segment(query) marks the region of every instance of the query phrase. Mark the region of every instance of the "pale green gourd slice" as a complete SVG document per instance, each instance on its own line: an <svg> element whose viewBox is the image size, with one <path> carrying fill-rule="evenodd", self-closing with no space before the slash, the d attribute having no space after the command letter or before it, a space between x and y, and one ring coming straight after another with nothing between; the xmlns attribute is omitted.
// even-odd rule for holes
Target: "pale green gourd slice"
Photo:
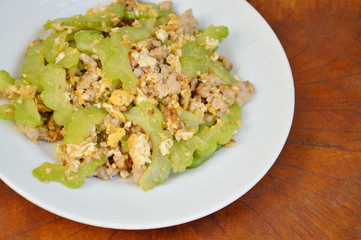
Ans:
<svg viewBox="0 0 361 240"><path fill-rule="evenodd" d="M12 103L14 107L15 110L14 119L18 124L26 126L32 128L42 125L43 122L39 113L36 105L33 99L22 99L18 96L17 96L13 99Z"/></svg>
<svg viewBox="0 0 361 240"><path fill-rule="evenodd" d="M86 108L81 107L72 113L71 121L66 128L66 135L64 138L64 143L68 144L72 143L73 144L79 144L85 140L89 135L95 126L97 124L101 123L107 115L107 113L105 110L94 107Z"/></svg>
<svg viewBox="0 0 361 240"><path fill-rule="evenodd" d="M139 105L132 108L129 112L125 114L126 118L130 120L141 127L149 134L152 144L152 148L151 163L140 178L139 183L143 190L149 190L153 188L157 185L165 182L169 175L172 165L168 155L162 156L159 147L162 141L162 135L171 138L170 132L163 130L162 126L164 119L162 112L154 105L148 102L144 102Z"/></svg>
<svg viewBox="0 0 361 240"><path fill-rule="evenodd" d="M77 172L72 172L68 177L65 173L68 169L68 167L62 165L46 162L41 165L33 170L33 176L34 176L41 181L46 183L52 181L58 182L70 188L77 188L81 187L84 183L86 177L91 177L93 173L99 166L103 165L107 161L106 157L102 157L101 159L97 160L93 160L92 162L86 163L84 162L79 165Z"/></svg>
<svg viewBox="0 0 361 240"><path fill-rule="evenodd" d="M13 85L14 83L15 79L11 77L9 73L4 70L0 70L0 93L4 93L8 86Z"/></svg>

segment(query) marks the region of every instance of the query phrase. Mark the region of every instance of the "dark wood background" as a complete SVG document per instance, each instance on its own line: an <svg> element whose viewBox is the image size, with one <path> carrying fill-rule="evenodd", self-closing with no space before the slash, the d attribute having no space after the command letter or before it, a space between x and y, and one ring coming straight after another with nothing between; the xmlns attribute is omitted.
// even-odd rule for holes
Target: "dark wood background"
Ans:
<svg viewBox="0 0 361 240"><path fill-rule="evenodd" d="M281 154L273 167L261 181L245 195L227 207L211 215L195 221L177 226L154 230L130 231L107 229L90 226L71 221L45 211L24 199L0 181L0 239L145 239L218 239L361 239L361 38L361 0L250 0L249 2L262 14L277 34L289 58L293 72L296 92L296 101L295 116L291 133Z"/></svg>

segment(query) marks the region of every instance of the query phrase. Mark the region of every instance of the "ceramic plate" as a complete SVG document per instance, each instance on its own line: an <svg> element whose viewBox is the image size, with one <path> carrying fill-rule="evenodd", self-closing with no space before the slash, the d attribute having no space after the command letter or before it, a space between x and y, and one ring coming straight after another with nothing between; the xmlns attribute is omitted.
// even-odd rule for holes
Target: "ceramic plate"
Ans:
<svg viewBox="0 0 361 240"><path fill-rule="evenodd" d="M235 73L252 82L256 90L254 97L243 109L243 125L236 137L237 145L231 148L221 149L201 167L178 174L173 174L166 183L148 192L143 191L129 180L117 178L111 181L104 181L94 178L88 179L81 189L69 189L57 183L43 184L31 175L31 170L46 161L55 162L54 145L41 142L36 145L14 129L12 122L0 120L0 176L3 181L28 200L45 209L56 214L75 221L97 226L122 229L146 229L170 226L194 220L212 213L226 206L240 197L250 189L265 175L277 158L289 133L294 111L294 89L292 75L286 55L277 37L263 18L244 0L175 0L175 8L178 14L192 8L201 28L206 28L209 24L229 26L230 36L222 43L219 51L234 63ZM21 65L24 59L24 51L30 41L40 36L45 36L42 26L48 19L82 13L87 9L96 5L108 3L109 1L89 0L0 0L0 7L0 69L6 69L15 77L19 77Z"/></svg>

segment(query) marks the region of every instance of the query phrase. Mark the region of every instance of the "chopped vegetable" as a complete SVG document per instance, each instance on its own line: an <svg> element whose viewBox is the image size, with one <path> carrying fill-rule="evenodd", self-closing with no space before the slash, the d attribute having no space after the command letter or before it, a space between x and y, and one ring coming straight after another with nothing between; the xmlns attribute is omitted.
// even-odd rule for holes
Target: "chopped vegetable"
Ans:
<svg viewBox="0 0 361 240"><path fill-rule="evenodd" d="M88 30L81 30L83 31L79 31L74 34L74 39L76 43L76 47L81 51L87 51L95 54L94 47L100 40L104 38L102 33L100 31Z"/></svg>
<svg viewBox="0 0 361 240"><path fill-rule="evenodd" d="M217 149L219 145L223 145L227 143L231 138L234 132L240 125L241 112L241 108L237 104L233 104L230 108L228 113L222 115L219 121L213 126L205 129L197 135L200 138L207 143L207 148L199 149L195 151L193 163L188 168L194 168L199 166L211 157Z"/></svg>
<svg viewBox="0 0 361 240"><path fill-rule="evenodd" d="M197 43L201 45L206 43L207 39L214 39L219 41L220 43L222 40L222 39L227 37L228 35L228 28L224 26L221 26L219 27L211 25L205 30L204 30L196 40L196 44Z"/></svg>
<svg viewBox="0 0 361 240"><path fill-rule="evenodd" d="M7 87L13 84L14 84L15 79L11 77L9 73L4 70L1 70L0 73L0 93L4 93Z"/></svg>
<svg viewBox="0 0 361 240"><path fill-rule="evenodd" d="M191 42L185 45L182 49L182 56L180 60L182 67L182 72L190 77L195 77L199 74L205 73L209 71L208 70L210 66L210 61L209 57L212 53L204 48L204 47L195 43Z"/></svg>
<svg viewBox="0 0 361 240"><path fill-rule="evenodd" d="M73 112L70 123L66 128L67 134L64 138L64 143L68 144L70 143L74 144L78 144L84 141L85 139L90 133L95 126L103 121L107 114L104 110L93 107L89 108L78 108L78 110Z"/></svg>
<svg viewBox="0 0 361 240"><path fill-rule="evenodd" d="M77 66L79 62L80 53L78 49L70 47L68 47L62 52L60 56L64 56L60 59L59 57L59 61L56 62L56 64L64 68L68 69Z"/></svg>
<svg viewBox="0 0 361 240"><path fill-rule="evenodd" d="M175 172L182 172L193 163L194 159L194 152L197 151L203 151L207 150L208 147L208 143L203 140L199 137L198 136L194 136L191 140L187 141L182 140L178 143L173 146L171 150L170 160L172 161L172 165L174 173Z"/></svg>
<svg viewBox="0 0 361 240"><path fill-rule="evenodd" d="M72 17L66 18L60 18L47 22L44 26L45 30L52 29L59 31L69 29L75 31L86 29L99 30L104 31L102 30L108 31L114 26L121 21L124 16L124 5L115 3L114 3L106 7L104 11L93 15L77 15Z"/></svg>
<svg viewBox="0 0 361 240"><path fill-rule="evenodd" d="M0 119L9 120L13 120L14 118L14 107L12 105L8 104L2 104L4 105L0 105Z"/></svg>
<svg viewBox="0 0 361 240"><path fill-rule="evenodd" d="M165 182L168 177L169 173L171 169L171 163L168 156L163 156L159 148L162 141L162 135L171 139L170 132L163 130L162 125L164 117L161 111L157 107L150 103L145 102L140 105L132 108L129 113L125 114L127 118L143 128L149 135L153 146L152 151L151 163L146 170L140 179L139 184L144 190L149 190L154 187L158 184Z"/></svg>
<svg viewBox="0 0 361 240"><path fill-rule="evenodd" d="M237 81L228 69L225 68L221 63L214 61L213 61L210 66L210 72L215 74L226 83L226 84L231 85L237 82Z"/></svg>
<svg viewBox="0 0 361 240"><path fill-rule="evenodd" d="M42 125L42 120L37 108L37 107L33 99L23 99L18 96L16 96L12 102L13 105L15 110L14 120L19 124L22 125L32 128Z"/></svg>
<svg viewBox="0 0 361 240"><path fill-rule="evenodd" d="M199 126L203 121L199 116L189 111L187 111L183 109L180 109L181 112L179 117L180 121L182 121L186 128L186 129L191 131L198 132L199 128Z"/></svg>
<svg viewBox="0 0 361 240"><path fill-rule="evenodd" d="M106 74L109 78L113 80L114 88L119 88L120 84L122 84L122 88L127 91L134 91L138 81L129 63L128 48L127 46L123 45L118 41L116 41L118 35L115 35L111 38L106 38L101 40L95 47L95 51L99 56L103 65L104 70Z"/></svg>
<svg viewBox="0 0 361 240"><path fill-rule="evenodd" d="M45 58L48 63L55 63L57 60L57 58L61 52L63 52L67 46L67 42L66 40L67 36L69 33L65 31L63 32L55 32L50 35L44 42L44 54Z"/></svg>
<svg viewBox="0 0 361 240"><path fill-rule="evenodd" d="M52 181L58 182L70 188L78 188L82 186L86 177L91 177L96 168L104 164L107 159L103 157L98 160L94 160L89 163L82 162L79 166L77 172L72 172L67 175L66 173L69 167L61 165L46 162L41 165L33 170L33 175L41 181L46 183Z"/></svg>

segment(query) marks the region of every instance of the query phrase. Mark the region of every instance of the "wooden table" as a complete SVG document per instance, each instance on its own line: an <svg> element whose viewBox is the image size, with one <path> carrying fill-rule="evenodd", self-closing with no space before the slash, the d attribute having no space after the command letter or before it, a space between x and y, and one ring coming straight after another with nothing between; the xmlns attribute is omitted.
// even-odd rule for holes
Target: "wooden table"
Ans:
<svg viewBox="0 0 361 240"><path fill-rule="evenodd" d="M293 70L296 92L296 103L295 116L291 133L281 154L273 167L261 181L245 195L227 207L211 215L189 223L162 229L139 231L128 231L98 228L71 221L45 211L24 199L0 181L0 239L182 239L313 239L361 239L361 37L361 0L249 0L251 4L265 17L280 39L288 56Z"/></svg>

